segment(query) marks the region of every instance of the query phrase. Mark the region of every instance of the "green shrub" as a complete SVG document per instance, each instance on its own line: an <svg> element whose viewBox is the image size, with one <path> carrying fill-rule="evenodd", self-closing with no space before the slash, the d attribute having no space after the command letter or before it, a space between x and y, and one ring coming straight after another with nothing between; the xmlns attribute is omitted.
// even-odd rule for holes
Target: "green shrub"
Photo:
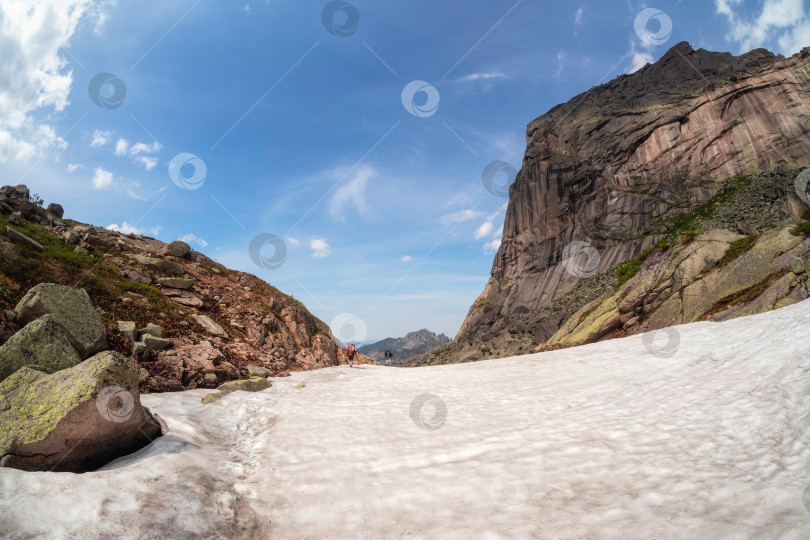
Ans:
<svg viewBox="0 0 810 540"><path fill-rule="evenodd" d="M642 251L639 255L629 260L617 267L616 272L616 277L617 281L615 287L617 289L637 274L645 260L657 249L662 247L661 243L659 243Z"/></svg>

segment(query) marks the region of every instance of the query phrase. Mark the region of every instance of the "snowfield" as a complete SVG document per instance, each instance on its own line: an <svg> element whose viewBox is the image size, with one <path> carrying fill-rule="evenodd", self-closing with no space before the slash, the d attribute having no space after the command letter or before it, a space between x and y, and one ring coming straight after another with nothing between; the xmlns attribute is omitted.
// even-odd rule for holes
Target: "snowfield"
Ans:
<svg viewBox="0 0 810 540"><path fill-rule="evenodd" d="M236 392L208 406L199 402L208 390L143 396L143 403L167 423L170 432L142 451L90 474L30 473L0 468L0 537L9 538L608 538L807 539L810 529L810 300L781 310L722 323L696 323L664 331L560 351L469 364L408 369L378 367L330 368L273 380L273 387L258 394Z"/></svg>

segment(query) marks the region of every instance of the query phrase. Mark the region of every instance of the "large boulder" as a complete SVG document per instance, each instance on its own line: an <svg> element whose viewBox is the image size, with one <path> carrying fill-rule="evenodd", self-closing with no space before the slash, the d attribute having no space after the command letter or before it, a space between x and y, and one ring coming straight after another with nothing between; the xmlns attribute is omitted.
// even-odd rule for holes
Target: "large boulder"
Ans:
<svg viewBox="0 0 810 540"><path fill-rule="evenodd" d="M194 284L194 280L185 278L175 278L170 277L166 278L159 278L158 282L160 286L169 288L174 289L186 290L190 289Z"/></svg>
<svg viewBox="0 0 810 540"><path fill-rule="evenodd" d="M65 336L61 327L51 315L46 315L26 325L26 326L11 337L4 345L0 346L0 381L4 380L20 369L27 366L40 371L51 373L78 365L81 361L79 355Z"/></svg>
<svg viewBox="0 0 810 540"><path fill-rule="evenodd" d="M9 226L7 226L6 231L6 236L13 242L18 244L27 246L37 251L44 251L44 247L33 239L17 231Z"/></svg>
<svg viewBox="0 0 810 540"><path fill-rule="evenodd" d="M26 324L46 314L51 314L64 331L66 336L82 358L86 358L107 348L106 329L99 315L96 311L86 291L51 283L42 283L29 290L15 308L20 324Z"/></svg>
<svg viewBox="0 0 810 540"><path fill-rule="evenodd" d="M47 212L48 212L56 216L60 219L64 216L64 211L63 207L59 204L55 203L50 203L47 208Z"/></svg>
<svg viewBox="0 0 810 540"><path fill-rule="evenodd" d="M227 338L229 337L226 331L221 326L206 315L201 315L193 314L192 316L199 325L208 333L216 337Z"/></svg>
<svg viewBox="0 0 810 540"><path fill-rule="evenodd" d="M160 273L176 276L182 276L184 272L184 269L182 265L175 262L161 259L158 259L142 255L136 255L135 257L136 261L150 269Z"/></svg>
<svg viewBox="0 0 810 540"><path fill-rule="evenodd" d="M139 370L138 365L114 351L105 351L71 368L48 375L29 368L23 368L0 384L0 465L25 470L73 471L77 472L95 469L115 458L130 453L147 444L161 433L160 425L141 404L138 390Z"/></svg>
<svg viewBox="0 0 810 540"><path fill-rule="evenodd" d="M191 251L189 244L179 240L171 242L164 247L163 252L164 254L180 258L188 258Z"/></svg>

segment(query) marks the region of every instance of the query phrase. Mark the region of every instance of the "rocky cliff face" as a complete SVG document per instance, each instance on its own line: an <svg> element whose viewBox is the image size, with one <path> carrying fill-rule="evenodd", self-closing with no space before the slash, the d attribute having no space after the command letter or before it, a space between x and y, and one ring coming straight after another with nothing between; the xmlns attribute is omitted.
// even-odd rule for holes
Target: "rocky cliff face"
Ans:
<svg viewBox="0 0 810 540"><path fill-rule="evenodd" d="M438 349L433 359L418 358L415 363L475 360L489 355L528 352L557 333L563 323L583 306L614 291L616 267L657 244L679 226L678 217L695 210L727 186L730 179L784 167L810 166L810 47L787 59L760 49L739 56L694 49L686 42L676 45L656 63L580 95L531 122L527 130L527 148L520 172L510 189L502 243L494 259L490 282L468 313L453 345ZM797 197L781 192L782 219L798 219L804 205Z"/></svg>
<svg viewBox="0 0 810 540"><path fill-rule="evenodd" d="M659 240L655 235L641 236L663 220L694 208L714 195L724 179L772 169L779 164L810 165L810 48L787 60L759 49L738 57L694 49L681 42L655 64L596 88L534 120L527 129L527 149L521 171L511 188L502 244L494 260L491 278L480 299L493 308L488 311L472 309L458 334L482 341L509 330L529 331L541 342L555 332L560 321L550 320L532 328L526 315L548 305L575 288L581 277L565 270L564 249L575 241L586 242L598 251L598 263L585 273L604 271L627 260Z"/></svg>
<svg viewBox="0 0 810 540"><path fill-rule="evenodd" d="M62 218L62 208L53 204L46 209L32 201L26 186L0 187L0 346L28 322L16 310L25 292L40 283L49 282L85 290L102 315L109 343L115 350L139 362L141 373L140 388L145 391L161 391L203 387L213 388L226 381L244 378L256 371L264 376L347 363L346 352L332 335L328 326L310 313L301 303L251 274L231 271L181 242L165 243L145 236L127 235Z"/></svg>

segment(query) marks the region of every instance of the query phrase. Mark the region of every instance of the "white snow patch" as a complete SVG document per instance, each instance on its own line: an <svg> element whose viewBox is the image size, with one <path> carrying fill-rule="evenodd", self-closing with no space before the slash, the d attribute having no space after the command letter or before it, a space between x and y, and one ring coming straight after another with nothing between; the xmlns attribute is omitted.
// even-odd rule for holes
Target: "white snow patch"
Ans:
<svg viewBox="0 0 810 540"><path fill-rule="evenodd" d="M170 432L147 448L90 474L32 473L0 468L0 537L103 537L362 538L810 538L810 412L810 300L778 311L717 324L705 322L676 327L681 341L675 355L662 359L648 352L639 336L547 353L460 365L401 369L372 366L329 368L273 380L273 387L260 393L236 392L206 407L199 401L208 391L142 395L142 402L165 421ZM430 393L422 410L411 411L415 397Z"/></svg>

